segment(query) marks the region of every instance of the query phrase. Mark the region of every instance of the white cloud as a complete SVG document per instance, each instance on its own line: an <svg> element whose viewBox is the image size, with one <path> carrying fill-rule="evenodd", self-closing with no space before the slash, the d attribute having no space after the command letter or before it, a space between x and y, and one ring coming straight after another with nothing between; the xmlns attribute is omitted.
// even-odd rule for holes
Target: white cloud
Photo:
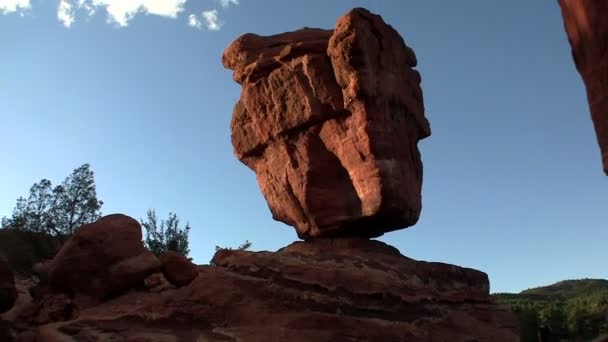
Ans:
<svg viewBox="0 0 608 342"><path fill-rule="evenodd" d="M203 11L202 13L202 17L205 21L206 27L210 30L216 31L220 29L223 24L219 19L217 10L211 10L207 11Z"/></svg>
<svg viewBox="0 0 608 342"><path fill-rule="evenodd" d="M107 11L109 20L116 23L120 26L127 26L129 21L138 13L150 14L160 16L172 18L176 18L178 14L184 10L184 5L187 0L87 0L85 1L91 1L94 8L104 7Z"/></svg>
<svg viewBox="0 0 608 342"><path fill-rule="evenodd" d="M121 27L128 26L129 22L138 14L152 15L175 19L184 11L187 0L56 0L58 5L56 15L59 22L67 28L72 27L74 23L82 17L88 18L102 11L106 13L108 22ZM203 11L200 15L190 14L186 17L188 26L200 29L205 28L215 31L220 30L224 23L219 18L218 9ZM31 9L31 0L0 0L0 14L16 12L24 16L24 12ZM239 4L239 0L215 0L221 8L225 9Z"/></svg>
<svg viewBox="0 0 608 342"><path fill-rule="evenodd" d="M75 10L74 5L67 0L60 0L57 13L57 18L65 27L69 28L75 20Z"/></svg>
<svg viewBox="0 0 608 342"><path fill-rule="evenodd" d="M13 12L17 12L24 13L22 12L31 8L31 5L30 0L0 0L0 13L4 13L5 14Z"/></svg>
<svg viewBox="0 0 608 342"><path fill-rule="evenodd" d="M79 8L84 10L87 15L89 17L94 15L96 11L96 7L86 0L78 0L78 6Z"/></svg>
<svg viewBox="0 0 608 342"><path fill-rule="evenodd" d="M219 0L220 4L223 8L228 8L231 4L236 5L240 4L238 0Z"/></svg>
<svg viewBox="0 0 608 342"><path fill-rule="evenodd" d="M188 25L192 27L194 27L200 29L202 28L202 23L198 17L194 14L190 14L188 17Z"/></svg>

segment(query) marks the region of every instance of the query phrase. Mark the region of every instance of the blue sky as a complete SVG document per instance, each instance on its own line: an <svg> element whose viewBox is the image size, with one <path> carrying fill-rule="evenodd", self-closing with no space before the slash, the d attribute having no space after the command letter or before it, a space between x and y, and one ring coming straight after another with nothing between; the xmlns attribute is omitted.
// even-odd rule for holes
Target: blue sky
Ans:
<svg viewBox="0 0 608 342"><path fill-rule="evenodd" d="M275 250L297 239L294 229L273 220L255 181L255 175L233 156L228 130L233 106L241 91L219 60L223 49L242 33L274 34L306 26L331 28L338 17L352 7L363 6L378 14L399 31L418 56L427 113L433 135L419 144L424 165L423 212L417 226L387 234L380 239L397 247L404 255L421 260L445 262L483 270L490 276L492 291L516 291L571 278L608 278L606 212L607 178L603 175L582 82L574 67L556 1L513 1L376 0L359 1L193 0L88 0L84 1L0 0L0 205L0 216L10 214L18 196L26 194L32 184L45 177L57 184L76 167L87 162L93 167L104 214L120 212L140 219L152 207L163 217L171 210L192 224L191 253L197 263L208 263L215 245L236 246L247 239L253 242L253 250Z"/></svg>

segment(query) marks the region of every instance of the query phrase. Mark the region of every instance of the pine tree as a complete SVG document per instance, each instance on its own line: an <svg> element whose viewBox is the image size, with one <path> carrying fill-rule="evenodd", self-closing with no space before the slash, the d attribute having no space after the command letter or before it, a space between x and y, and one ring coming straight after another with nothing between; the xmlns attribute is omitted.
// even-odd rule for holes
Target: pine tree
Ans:
<svg viewBox="0 0 608 342"><path fill-rule="evenodd" d="M90 168L90 164L84 164L73 171L71 175L66 178L61 185L56 187L53 191L56 202L53 208L53 217L55 229L65 234L70 235L79 227L87 223L93 222L99 219L101 215L100 209L104 202L98 200L96 194L96 189L93 172Z"/></svg>

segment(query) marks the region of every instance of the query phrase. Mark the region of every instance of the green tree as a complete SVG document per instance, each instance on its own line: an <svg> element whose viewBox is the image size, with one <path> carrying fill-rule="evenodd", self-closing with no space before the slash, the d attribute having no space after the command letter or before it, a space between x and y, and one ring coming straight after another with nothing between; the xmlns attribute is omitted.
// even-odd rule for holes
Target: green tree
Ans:
<svg viewBox="0 0 608 342"><path fill-rule="evenodd" d="M147 211L147 220L140 219L141 224L145 231L145 236L144 245L157 256L169 250L177 252L187 257L189 254L189 233L191 228L188 222L182 229L180 226L180 220L175 213L169 213L168 219L159 221L154 208Z"/></svg>
<svg viewBox="0 0 608 342"><path fill-rule="evenodd" d="M97 199L94 175L88 163L77 168L64 180L62 184L53 188L50 180L46 179L34 184L30 189L28 199L19 196L11 218L2 218L2 226L36 232L40 232L57 236L69 236L79 227L85 224L93 222L101 217L100 209L104 202Z"/></svg>
<svg viewBox="0 0 608 342"><path fill-rule="evenodd" d="M99 219L101 215L100 209L104 202L98 200L96 194L96 189L93 172L90 168L90 164L84 164L73 171L71 175L67 177L61 185L56 187L53 191L55 202L52 208L53 226L61 232L67 235L71 235L77 228L87 223L93 222Z"/></svg>

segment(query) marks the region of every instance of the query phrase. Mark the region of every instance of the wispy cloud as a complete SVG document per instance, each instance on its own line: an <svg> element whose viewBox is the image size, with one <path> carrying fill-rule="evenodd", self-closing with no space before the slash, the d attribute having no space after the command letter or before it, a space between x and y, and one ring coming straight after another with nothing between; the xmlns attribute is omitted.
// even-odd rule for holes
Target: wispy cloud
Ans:
<svg viewBox="0 0 608 342"><path fill-rule="evenodd" d="M190 14L188 17L188 25L195 28L201 29L202 27L202 23L198 17L194 14Z"/></svg>
<svg viewBox="0 0 608 342"><path fill-rule="evenodd" d="M239 3L239 1L237 0L219 0L220 5L224 8L228 8L231 4L234 5L238 5Z"/></svg>
<svg viewBox="0 0 608 342"><path fill-rule="evenodd" d="M11 13L14 12L18 12L22 13L27 10L31 9L31 5L30 0L0 0L0 13L5 14Z"/></svg>
<svg viewBox="0 0 608 342"><path fill-rule="evenodd" d="M67 28L72 27L81 17L88 18L100 12L105 12L108 22L120 27L128 26L131 20L139 14L152 15L168 18L176 19L185 11L186 3L190 0L56 0L58 5L56 15L59 22ZM214 31L220 30L224 23L219 17L218 9L204 10L200 15L194 14L188 14L186 18L188 26L200 29L205 28ZM31 0L0 0L0 14L17 12L22 14L32 8ZM214 0L223 10L239 4L239 0Z"/></svg>
<svg viewBox="0 0 608 342"><path fill-rule="evenodd" d="M220 30L220 29L223 24L219 19L217 10L212 10L208 11L203 11L202 13L202 17L205 21L206 27L210 30L217 31L215 30Z"/></svg>

